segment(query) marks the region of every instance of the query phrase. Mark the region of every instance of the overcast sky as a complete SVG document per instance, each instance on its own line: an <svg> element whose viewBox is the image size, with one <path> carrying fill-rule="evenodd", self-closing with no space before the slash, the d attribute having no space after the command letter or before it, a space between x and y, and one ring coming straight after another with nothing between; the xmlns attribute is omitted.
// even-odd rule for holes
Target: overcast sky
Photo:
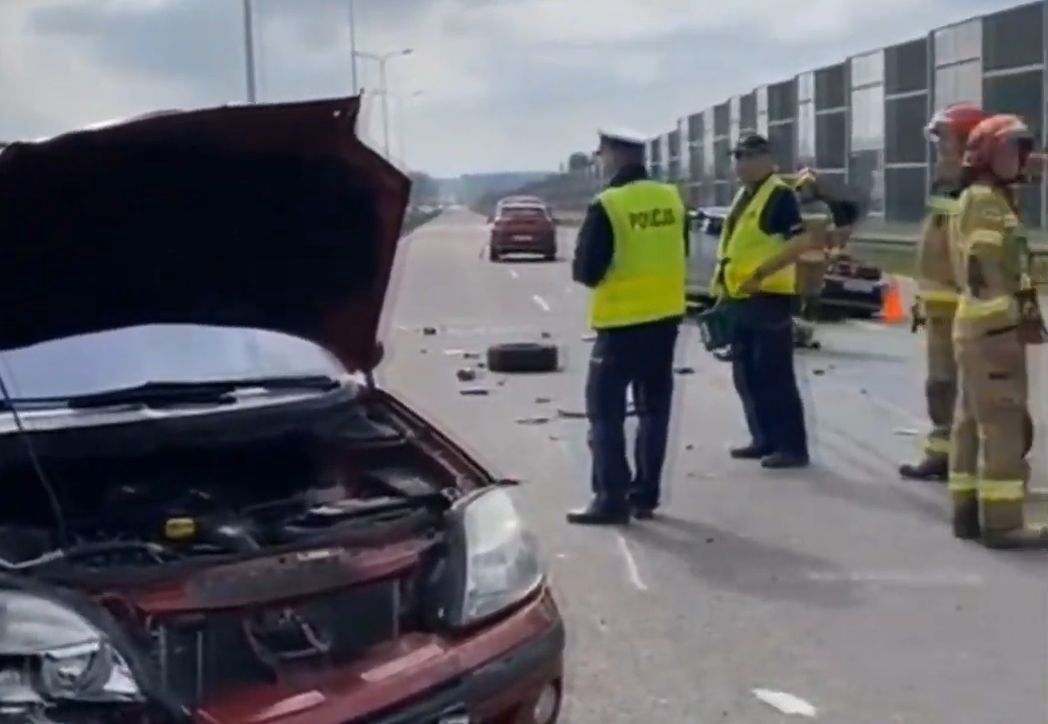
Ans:
<svg viewBox="0 0 1048 724"><path fill-rule="evenodd" d="M400 93L425 92L408 103L403 125L406 150L401 148L396 102L391 107L392 152L414 166L442 176L485 171L554 169L572 150L591 150L597 125L627 126L652 135L668 130L676 117L723 101L726 97L876 47L920 36L932 27L1021 3L1003 0L497 0L356 0L358 49L376 53L411 47L415 54L389 62L390 89ZM245 99L242 0L0 0L0 139L47 135L88 123L161 108L190 108ZM260 100L273 101L349 94L351 87L347 0L254 0ZM368 107L361 134L381 147L381 115L374 100ZM377 69L365 60L359 67L364 87L377 88Z"/></svg>

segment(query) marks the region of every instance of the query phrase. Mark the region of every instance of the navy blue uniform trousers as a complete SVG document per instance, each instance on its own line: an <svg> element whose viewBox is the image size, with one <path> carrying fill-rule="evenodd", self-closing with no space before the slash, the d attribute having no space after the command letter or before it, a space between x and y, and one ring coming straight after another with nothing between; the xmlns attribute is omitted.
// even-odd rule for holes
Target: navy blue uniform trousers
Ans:
<svg viewBox="0 0 1048 724"><path fill-rule="evenodd" d="M590 444L592 456L592 487L597 502L608 509L623 509L629 501L643 507L656 508L660 501L660 480L666 454L674 384L673 373L674 352L680 320L670 319L643 325L599 331L592 351L586 387L587 416L590 422ZM627 456L625 435L626 389L631 388L639 424L634 453L635 472L631 472Z"/></svg>
<svg viewBox="0 0 1048 724"><path fill-rule="evenodd" d="M788 295L760 294L736 302L735 331L732 347L733 380L743 405L746 420L754 446L771 451L808 458L808 447L803 408L795 375L792 318L794 298Z"/></svg>

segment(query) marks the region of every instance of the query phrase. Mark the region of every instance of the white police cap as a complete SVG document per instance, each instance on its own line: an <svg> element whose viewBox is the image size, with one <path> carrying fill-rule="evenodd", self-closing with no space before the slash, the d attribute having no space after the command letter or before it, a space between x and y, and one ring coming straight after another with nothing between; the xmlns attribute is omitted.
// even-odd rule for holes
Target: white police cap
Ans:
<svg viewBox="0 0 1048 724"><path fill-rule="evenodd" d="M598 134L601 141L607 140L629 145L642 146L646 145L651 138L647 135L630 129L620 128L610 128L606 129L599 129Z"/></svg>

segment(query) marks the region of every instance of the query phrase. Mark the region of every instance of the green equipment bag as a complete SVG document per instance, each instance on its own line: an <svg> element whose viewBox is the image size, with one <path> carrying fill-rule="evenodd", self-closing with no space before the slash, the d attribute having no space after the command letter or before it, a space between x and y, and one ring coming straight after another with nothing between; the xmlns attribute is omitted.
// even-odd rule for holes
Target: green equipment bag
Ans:
<svg viewBox="0 0 1048 724"><path fill-rule="evenodd" d="M703 345L708 351L716 353L730 349L735 337L735 314L731 304L721 302L710 309L700 314L696 319Z"/></svg>

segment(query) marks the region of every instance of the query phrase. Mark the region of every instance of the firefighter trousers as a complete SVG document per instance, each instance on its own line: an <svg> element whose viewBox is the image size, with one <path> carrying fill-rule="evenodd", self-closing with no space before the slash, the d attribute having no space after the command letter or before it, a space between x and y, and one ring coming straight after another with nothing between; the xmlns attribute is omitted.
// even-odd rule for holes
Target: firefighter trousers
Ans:
<svg viewBox="0 0 1048 724"><path fill-rule="evenodd" d="M952 314L935 314L928 316L926 330L927 373L925 388L927 407L931 428L924 445L924 460L929 463L945 461L949 454L953 417L958 395L958 370L952 334L954 318Z"/></svg>
<svg viewBox="0 0 1048 724"><path fill-rule="evenodd" d="M1021 342L1015 328L973 339L955 341L961 387L952 430L950 458L951 466L950 480L954 533L961 538L987 537L1024 528L1023 506L1029 473L1025 445L1028 384L1025 346Z"/></svg>

